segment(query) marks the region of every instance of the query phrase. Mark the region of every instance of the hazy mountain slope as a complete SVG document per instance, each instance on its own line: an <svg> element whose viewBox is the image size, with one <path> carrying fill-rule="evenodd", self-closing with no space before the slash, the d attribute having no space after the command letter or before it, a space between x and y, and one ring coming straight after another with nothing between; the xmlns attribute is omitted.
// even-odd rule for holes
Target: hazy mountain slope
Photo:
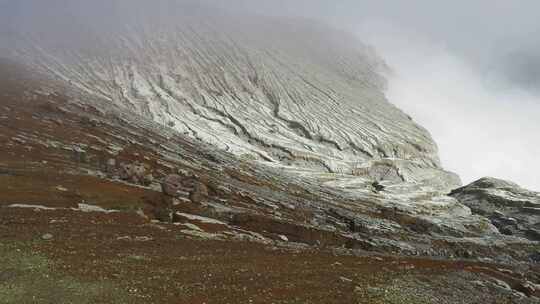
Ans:
<svg viewBox="0 0 540 304"><path fill-rule="evenodd" d="M538 244L513 236L502 236L486 218L476 215L452 198L392 186L379 193L353 184L357 181L351 176L336 179L347 185L337 188L324 185L333 178L313 180L237 157L116 107L105 100L83 96L76 98L66 95L66 87L33 70L0 59L0 142L0 225L0 273L0 303L55 302L59 296L74 302L128 303L191 303L199 301L232 302L288 303L295 302L327 303L329 298L338 303L478 303L483 300L499 303L536 303L535 298L525 298L519 291L531 296L540 294L532 282L539 283ZM161 193L159 183L172 173L182 174L184 179L204 185L206 192L198 199L182 190L174 197ZM153 177L142 180L123 171L128 166L142 168ZM162 210L174 211L172 220L162 220Z"/></svg>
<svg viewBox="0 0 540 304"><path fill-rule="evenodd" d="M458 185L459 181L454 175L441 171L436 146L428 133L386 100L383 93L384 79L380 73L386 68L373 51L349 35L306 20L292 20L227 14L192 5L180 5L168 10L156 5L143 13L140 6L125 7L108 4L107 10L84 11L78 7L46 8L36 16L29 12L25 19L33 20L32 25L22 26L12 35L14 40L10 55L52 74L84 92L108 100L117 106L239 155L251 155L262 160L325 171L363 174L370 171L354 169L373 166L369 161L383 158L400 160L399 180L415 181L415 175L428 176L446 189ZM416 174L419 168L431 170L427 175L423 172ZM384 179L380 172L371 177Z"/></svg>
<svg viewBox="0 0 540 304"><path fill-rule="evenodd" d="M429 133L384 99L384 65L371 50L348 35L307 20L293 20L224 14L196 5L177 5L178 1L115 1L87 2L52 0L26 7L27 0L20 0L8 27L0 31L0 152L0 302L15 303L63 298L76 302L129 303L269 302L352 303L535 303L540 295L538 204L529 201L539 196L508 182L485 179L447 194L460 183L457 176L440 168L436 146Z"/></svg>

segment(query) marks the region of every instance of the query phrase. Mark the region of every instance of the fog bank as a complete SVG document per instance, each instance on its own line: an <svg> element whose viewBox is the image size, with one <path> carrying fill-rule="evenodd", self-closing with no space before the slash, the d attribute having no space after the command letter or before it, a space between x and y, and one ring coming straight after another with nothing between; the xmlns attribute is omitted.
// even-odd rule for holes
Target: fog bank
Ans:
<svg viewBox="0 0 540 304"><path fill-rule="evenodd" d="M540 100L536 92L515 84L503 81L498 77L485 73L466 59L455 54L444 45L435 43L422 36L403 29L398 30L389 26L364 24L361 36L375 44L383 57L395 72L389 76L389 89L387 95L390 100L412 116L415 120L429 130L438 144L442 163L445 168L460 174L464 183L468 183L485 176L490 176L510 180L530 189L540 189L540 163L538 159L540 152L540 144L537 139L540 129Z"/></svg>

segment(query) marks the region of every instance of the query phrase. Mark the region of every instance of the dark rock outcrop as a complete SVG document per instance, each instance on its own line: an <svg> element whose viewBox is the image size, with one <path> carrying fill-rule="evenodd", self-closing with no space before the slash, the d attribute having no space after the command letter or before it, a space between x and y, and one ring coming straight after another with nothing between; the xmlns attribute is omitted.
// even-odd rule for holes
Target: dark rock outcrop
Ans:
<svg viewBox="0 0 540 304"><path fill-rule="evenodd" d="M524 189L514 183L494 178L483 178L464 187L452 191L450 195L469 207L475 213L489 218L502 234L520 236L535 241L540 241L540 193L535 192Z"/></svg>

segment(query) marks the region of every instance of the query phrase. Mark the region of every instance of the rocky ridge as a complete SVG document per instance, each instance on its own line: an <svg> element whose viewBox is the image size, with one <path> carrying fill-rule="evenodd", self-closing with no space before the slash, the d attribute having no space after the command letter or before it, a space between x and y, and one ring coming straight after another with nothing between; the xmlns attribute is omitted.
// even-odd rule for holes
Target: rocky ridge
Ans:
<svg viewBox="0 0 540 304"><path fill-rule="evenodd" d="M490 178L483 178L464 187L453 190L450 195L471 209L473 213L487 217L497 228L502 234L509 235L515 235L535 241L540 241L540 193L527 190L522 188L514 183L498 179Z"/></svg>

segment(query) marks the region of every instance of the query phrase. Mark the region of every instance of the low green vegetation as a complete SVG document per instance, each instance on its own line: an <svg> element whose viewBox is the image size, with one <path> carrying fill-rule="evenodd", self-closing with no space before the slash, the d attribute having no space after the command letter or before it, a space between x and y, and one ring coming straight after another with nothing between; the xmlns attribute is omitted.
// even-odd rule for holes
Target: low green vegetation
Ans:
<svg viewBox="0 0 540 304"><path fill-rule="evenodd" d="M54 271L53 263L44 256L34 253L23 244L12 244L0 243L0 303L6 304L45 303L57 304L68 303L79 303L84 304L108 302L117 303L133 303L128 299L125 291L117 288L111 283L106 281L92 282L85 282L69 276L63 275Z"/></svg>

